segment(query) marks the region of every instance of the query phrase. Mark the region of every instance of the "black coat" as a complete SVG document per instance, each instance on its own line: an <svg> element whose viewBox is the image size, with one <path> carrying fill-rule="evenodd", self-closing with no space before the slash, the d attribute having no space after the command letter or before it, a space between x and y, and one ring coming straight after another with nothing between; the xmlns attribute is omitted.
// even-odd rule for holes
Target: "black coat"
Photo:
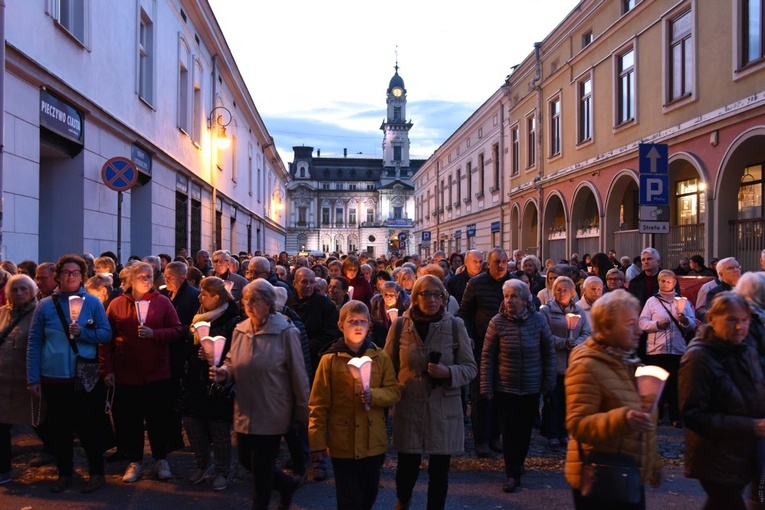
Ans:
<svg viewBox="0 0 765 510"><path fill-rule="evenodd" d="M457 316L463 320L469 336L474 341L474 354L476 361L481 359L483 344L489 322L498 312L503 299L502 287L505 281L514 278L509 271L503 278L496 280L487 271L470 279L466 288Z"/></svg>
<svg viewBox="0 0 765 510"><path fill-rule="evenodd" d="M199 298L200 290L192 286L185 280L176 294L172 297L171 301L175 309L183 329L181 340L169 344L169 350L171 369L173 375L179 375L184 363L184 346L193 343L192 336L189 329L193 318L200 306ZM160 292L169 298L169 293L166 289Z"/></svg>
<svg viewBox="0 0 765 510"><path fill-rule="evenodd" d="M746 343L735 344L718 339L709 328L703 338L694 339L682 359L679 374L679 400L686 438L685 471L688 477L717 483L744 485L755 479L756 472L756 447L755 426L756 420L765 418L765 379L755 350Z"/></svg>
<svg viewBox="0 0 765 510"><path fill-rule="evenodd" d="M289 298L287 305L298 314L306 329L308 335L312 366L314 373L318 366L319 354L325 346L337 340L341 335L337 325L339 314L334 304L325 296L314 292L310 297L300 300L296 294Z"/></svg>
<svg viewBox="0 0 765 510"><path fill-rule="evenodd" d="M445 286L448 293L456 299L459 304L461 304L464 296L465 289L470 278L467 270L465 270L449 278L446 282Z"/></svg>

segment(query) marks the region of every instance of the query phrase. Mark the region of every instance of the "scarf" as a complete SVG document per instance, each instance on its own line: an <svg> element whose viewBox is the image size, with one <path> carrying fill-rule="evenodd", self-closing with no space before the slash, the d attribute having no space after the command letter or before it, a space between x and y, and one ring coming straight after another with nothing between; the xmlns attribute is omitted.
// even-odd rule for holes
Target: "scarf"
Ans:
<svg viewBox="0 0 765 510"><path fill-rule="evenodd" d="M500 306L499 313L506 319L510 321L516 322L525 321L530 315L534 308L533 304L529 303L526 304L520 313L517 313L508 306L504 300Z"/></svg>
<svg viewBox="0 0 765 510"><path fill-rule="evenodd" d="M426 315L416 306L411 306L410 309L410 315L413 322L418 323L429 323L438 322L442 320L444 315L445 310L444 306L441 306L436 314L432 315Z"/></svg>
<svg viewBox="0 0 765 510"><path fill-rule="evenodd" d="M228 303L224 303L214 310L208 311L203 312L201 306L199 311L195 315L192 321L192 326L198 322L203 321L211 323L216 319L225 313L228 308ZM194 344L199 345L201 340L198 335L194 330Z"/></svg>
<svg viewBox="0 0 765 510"><path fill-rule="evenodd" d="M674 299L676 296L674 289L672 291L668 292L659 291L656 295L666 302L674 305Z"/></svg>
<svg viewBox="0 0 765 510"><path fill-rule="evenodd" d="M643 364L642 360L637 355L635 350L625 350L603 344L604 343L597 343L605 352L619 360L626 365L633 367L642 366Z"/></svg>

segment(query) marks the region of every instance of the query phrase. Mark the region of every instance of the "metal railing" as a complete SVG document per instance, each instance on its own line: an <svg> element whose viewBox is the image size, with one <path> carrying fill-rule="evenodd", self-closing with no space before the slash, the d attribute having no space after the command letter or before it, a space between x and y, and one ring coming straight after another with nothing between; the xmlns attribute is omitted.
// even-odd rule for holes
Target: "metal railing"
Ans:
<svg viewBox="0 0 765 510"><path fill-rule="evenodd" d="M748 219L746 220L735 220L730 222L730 236L731 242L730 251L730 255L736 258L740 265L743 272L760 270L760 256L762 251L765 247L765 219Z"/></svg>
<svg viewBox="0 0 765 510"><path fill-rule="evenodd" d="M662 267L672 269L677 267L681 258L696 255L705 256L705 223L698 224L678 225L671 226L669 234L665 235L658 235L654 236L654 247L658 250L662 257Z"/></svg>

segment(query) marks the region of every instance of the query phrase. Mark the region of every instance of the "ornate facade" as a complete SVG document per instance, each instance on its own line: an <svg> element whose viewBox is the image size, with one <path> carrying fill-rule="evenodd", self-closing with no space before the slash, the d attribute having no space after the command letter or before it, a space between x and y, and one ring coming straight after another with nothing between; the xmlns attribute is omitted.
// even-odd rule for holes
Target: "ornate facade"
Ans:
<svg viewBox="0 0 765 510"><path fill-rule="evenodd" d="M314 251L348 253L367 251L374 256L391 253L404 253L412 250L411 237L414 213L414 188L410 180L415 171L423 164L424 160L411 160L409 156L409 131L413 124L406 119L406 89L397 67L387 89L387 114L380 128L383 132L383 158L372 158L344 153L343 157L324 157L312 147L294 147L294 160L289 166L292 180L288 189L290 207L287 236L287 251L291 253Z"/></svg>

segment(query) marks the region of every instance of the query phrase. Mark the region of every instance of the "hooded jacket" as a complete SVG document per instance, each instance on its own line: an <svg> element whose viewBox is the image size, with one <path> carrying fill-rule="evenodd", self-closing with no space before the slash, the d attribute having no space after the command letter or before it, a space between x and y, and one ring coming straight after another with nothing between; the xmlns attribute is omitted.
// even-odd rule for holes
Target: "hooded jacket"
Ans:
<svg viewBox="0 0 765 510"><path fill-rule="evenodd" d="M367 339L358 353L351 351L342 337L324 353L320 360L309 402L309 441L312 452L329 448L329 456L337 458L358 459L383 454L387 451L388 441L384 409L399 401L400 391L390 356ZM372 398L368 412L361 399L360 386L354 379L347 364L353 357L369 356L372 361L370 386Z"/></svg>

